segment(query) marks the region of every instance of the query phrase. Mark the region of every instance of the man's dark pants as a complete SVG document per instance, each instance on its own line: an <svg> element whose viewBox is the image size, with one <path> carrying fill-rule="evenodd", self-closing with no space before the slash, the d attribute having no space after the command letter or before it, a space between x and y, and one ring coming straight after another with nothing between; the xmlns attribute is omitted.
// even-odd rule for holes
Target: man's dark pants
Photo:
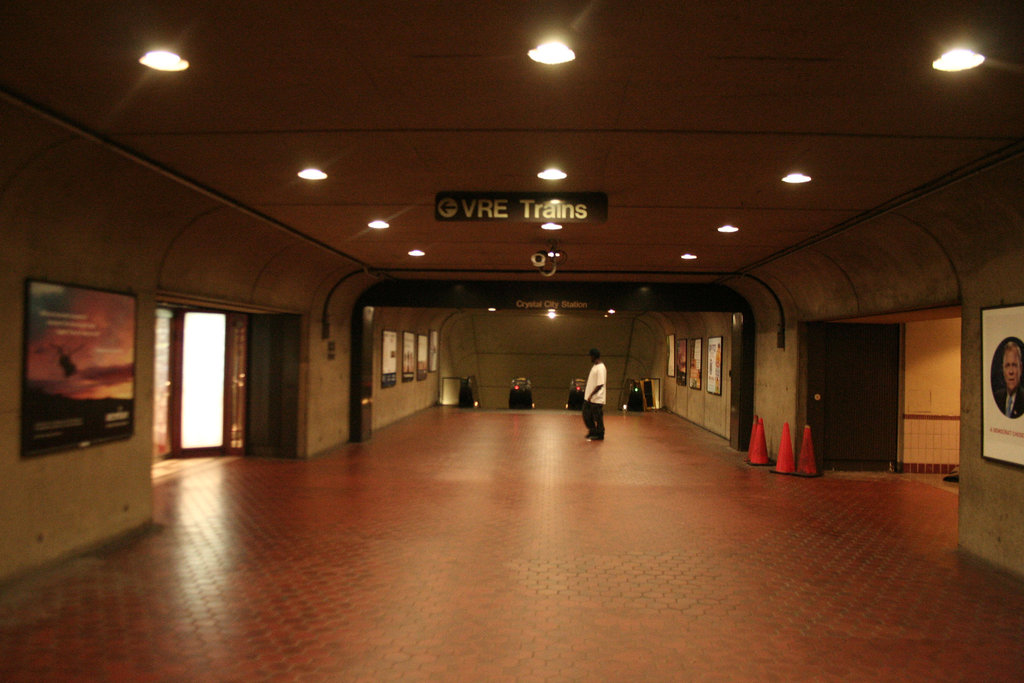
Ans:
<svg viewBox="0 0 1024 683"><path fill-rule="evenodd" d="M603 421L603 404L593 403L585 400L582 409L582 415L585 425L588 429L588 436L590 437L603 439L605 432Z"/></svg>

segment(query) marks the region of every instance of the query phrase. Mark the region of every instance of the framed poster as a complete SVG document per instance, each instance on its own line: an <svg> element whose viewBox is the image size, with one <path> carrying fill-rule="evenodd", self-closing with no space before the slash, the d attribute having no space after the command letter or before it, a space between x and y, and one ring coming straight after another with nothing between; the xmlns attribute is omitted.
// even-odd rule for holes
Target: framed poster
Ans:
<svg viewBox="0 0 1024 683"><path fill-rule="evenodd" d="M983 457L1024 466L1024 403L1024 392L1021 388L1022 358L1024 351L1024 305L981 309L982 357L982 453Z"/></svg>
<svg viewBox="0 0 1024 683"><path fill-rule="evenodd" d="M687 364L688 360L687 351L687 338L682 338L676 340L675 362L676 360L676 379L677 385L686 386L687 382Z"/></svg>
<svg viewBox="0 0 1024 683"><path fill-rule="evenodd" d="M669 334L667 337L666 349L667 347L667 376L672 378L675 374L675 339L674 334Z"/></svg>
<svg viewBox="0 0 1024 683"><path fill-rule="evenodd" d="M407 382L415 379L416 369L416 335L412 332L403 332L402 371L402 381Z"/></svg>
<svg viewBox="0 0 1024 683"><path fill-rule="evenodd" d="M381 386L385 388L393 386L397 383L397 332L392 330L384 330L382 334L381 379Z"/></svg>
<svg viewBox="0 0 1024 683"><path fill-rule="evenodd" d="M707 392L716 395L721 395L722 391L722 365L723 337L711 337L708 339L707 358Z"/></svg>
<svg viewBox="0 0 1024 683"><path fill-rule="evenodd" d="M30 280L26 282L21 424L21 456L31 456L49 452L87 447L96 443L129 438L134 434L134 405L136 301L132 295L69 285Z"/></svg>
<svg viewBox="0 0 1024 683"><path fill-rule="evenodd" d="M691 341L688 376L689 388L699 390L702 388L702 369L701 365L702 359L702 338L696 338Z"/></svg>
<svg viewBox="0 0 1024 683"><path fill-rule="evenodd" d="M428 368L429 372L436 372L438 368L439 340L438 331L432 329L429 333L429 353Z"/></svg>
<svg viewBox="0 0 1024 683"><path fill-rule="evenodd" d="M428 336L424 334L417 335L417 350L416 377L418 381L426 379L428 372Z"/></svg>

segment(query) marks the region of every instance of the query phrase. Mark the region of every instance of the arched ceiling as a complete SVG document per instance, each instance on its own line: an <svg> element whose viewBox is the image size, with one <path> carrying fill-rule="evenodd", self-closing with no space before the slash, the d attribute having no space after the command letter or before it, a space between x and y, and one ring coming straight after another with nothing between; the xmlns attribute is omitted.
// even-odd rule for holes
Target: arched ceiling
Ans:
<svg viewBox="0 0 1024 683"><path fill-rule="evenodd" d="M746 271L993 164L1024 151L1024 6L1018 0L878 3L829 0L813 3L546 2L542 3L414 2L108 2L7 0L0 16L0 94L4 99L110 147L151 170L157 170L245 215L285 228L319 250L347 255L357 268L430 278L493 274L537 278L528 257L555 238L568 256L558 273L569 280L686 274L689 282L713 282L725 273ZM438 222L434 216L435 194L446 191L543 192L606 192L609 218L604 223L568 223L558 232L544 231L534 222ZM937 72L930 65L943 51L965 44L989 57L979 69L960 73ZM527 59L526 51L556 33L577 52L577 60L560 66L541 66ZM139 55L153 48L175 49L192 64L185 72L157 73L138 64ZM535 176L548 166L560 166L569 176L554 185ZM321 167L328 179L310 183L295 174L307 166ZM779 179L794 170L812 175L811 183L788 186ZM375 218L391 222L385 231L366 227ZM732 235L715 231L725 223L741 228ZM238 241L238 230L223 229L223 239Z"/></svg>

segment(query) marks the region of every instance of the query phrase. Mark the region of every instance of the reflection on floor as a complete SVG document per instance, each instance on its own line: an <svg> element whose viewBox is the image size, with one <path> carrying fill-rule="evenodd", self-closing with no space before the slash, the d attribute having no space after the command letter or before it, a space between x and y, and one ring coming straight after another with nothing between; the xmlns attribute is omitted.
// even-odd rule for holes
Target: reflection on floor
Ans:
<svg viewBox="0 0 1024 683"><path fill-rule="evenodd" d="M750 466L716 436L663 412L608 416L605 442L586 442L579 414L552 411L484 412L437 408L411 417L333 455L307 462L236 458L180 464L154 481L156 532L7 585L0 596L0 681L886 681L1019 680L1024 667L1024 583L963 556L957 552L957 495L899 475L831 475L815 479L780 476Z"/></svg>

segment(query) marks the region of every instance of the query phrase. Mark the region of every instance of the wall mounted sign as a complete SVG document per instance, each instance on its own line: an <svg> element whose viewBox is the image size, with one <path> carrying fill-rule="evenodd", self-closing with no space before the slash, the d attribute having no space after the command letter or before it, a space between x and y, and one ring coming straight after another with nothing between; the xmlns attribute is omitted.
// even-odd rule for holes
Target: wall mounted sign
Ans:
<svg viewBox="0 0 1024 683"><path fill-rule="evenodd" d="M523 192L440 192L435 195L435 220L442 222L490 221L521 222L600 223L607 220L608 207L607 194L598 192L536 193Z"/></svg>
<svg viewBox="0 0 1024 683"><path fill-rule="evenodd" d="M131 295L47 282L27 281L26 291L21 446L22 456L90 446L96 443L132 437L134 424L135 298Z"/></svg>

